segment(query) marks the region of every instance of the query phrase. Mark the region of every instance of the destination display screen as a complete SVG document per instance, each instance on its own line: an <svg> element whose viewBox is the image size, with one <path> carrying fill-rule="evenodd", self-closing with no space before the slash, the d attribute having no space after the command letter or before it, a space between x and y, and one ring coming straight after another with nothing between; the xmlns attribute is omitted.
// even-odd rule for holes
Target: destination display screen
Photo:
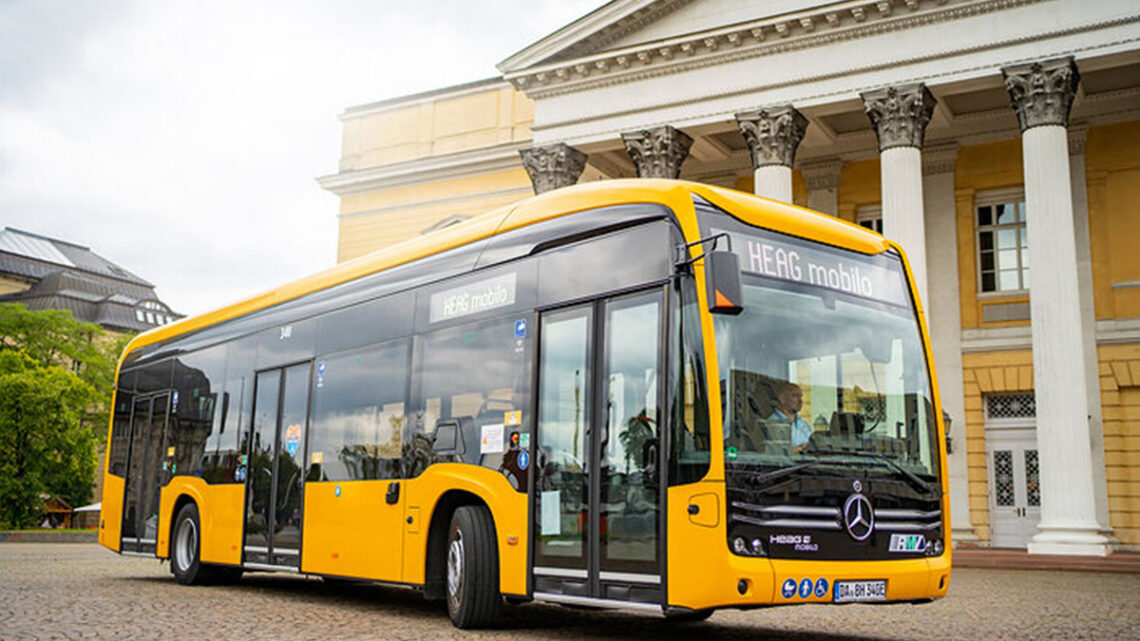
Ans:
<svg viewBox="0 0 1140 641"><path fill-rule="evenodd" d="M888 255L866 255L799 240L777 233L766 233L761 230L745 234L713 228L712 234L726 233L730 237L733 251L739 256L742 272L813 286L901 306L910 306L910 298L900 261Z"/></svg>

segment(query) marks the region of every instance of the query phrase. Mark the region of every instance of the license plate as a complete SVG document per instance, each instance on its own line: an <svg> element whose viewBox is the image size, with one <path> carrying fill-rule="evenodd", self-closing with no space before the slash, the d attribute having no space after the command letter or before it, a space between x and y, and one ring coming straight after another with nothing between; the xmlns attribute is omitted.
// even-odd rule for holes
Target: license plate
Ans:
<svg viewBox="0 0 1140 641"><path fill-rule="evenodd" d="M835 581L834 586L834 602L853 602L886 601L886 580L866 580L864 581Z"/></svg>

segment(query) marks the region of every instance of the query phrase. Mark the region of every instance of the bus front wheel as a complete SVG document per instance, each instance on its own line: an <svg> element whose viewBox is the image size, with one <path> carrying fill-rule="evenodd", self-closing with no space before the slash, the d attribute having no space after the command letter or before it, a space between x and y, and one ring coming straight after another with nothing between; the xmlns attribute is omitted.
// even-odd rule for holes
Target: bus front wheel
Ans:
<svg viewBox="0 0 1140 641"><path fill-rule="evenodd" d="M462 506L453 513L449 530L445 561L447 604L449 615L454 625L463 629L482 627L492 624L500 614L502 600L499 590L499 569L497 545L492 517L486 506Z"/></svg>

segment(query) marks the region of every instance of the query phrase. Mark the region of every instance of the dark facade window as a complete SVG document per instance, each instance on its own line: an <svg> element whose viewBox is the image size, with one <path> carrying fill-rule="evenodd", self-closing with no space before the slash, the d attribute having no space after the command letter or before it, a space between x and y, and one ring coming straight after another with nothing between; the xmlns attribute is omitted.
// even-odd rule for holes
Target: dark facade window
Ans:
<svg viewBox="0 0 1140 641"><path fill-rule="evenodd" d="M1028 237L1026 231L1026 207L1024 197L1018 192L997 192L990 194L981 194L976 200L976 219L978 234L979 288L980 292L1016 292L1028 289Z"/></svg>
<svg viewBox="0 0 1140 641"><path fill-rule="evenodd" d="M531 420L529 413L530 362L532 314L514 315L437 331L418 337L416 377L420 392L408 442L405 447L409 476L415 476L431 461L459 461L478 464L501 471L520 489L525 489L526 474L517 464L520 441L525 433L528 442ZM434 435L440 425L454 436L454 447L433 447Z"/></svg>
<svg viewBox="0 0 1140 641"><path fill-rule="evenodd" d="M317 359L312 390L313 406L309 437L308 481L339 481L399 478L403 435L406 417L407 374L409 351L408 341L399 341L353 353Z"/></svg>

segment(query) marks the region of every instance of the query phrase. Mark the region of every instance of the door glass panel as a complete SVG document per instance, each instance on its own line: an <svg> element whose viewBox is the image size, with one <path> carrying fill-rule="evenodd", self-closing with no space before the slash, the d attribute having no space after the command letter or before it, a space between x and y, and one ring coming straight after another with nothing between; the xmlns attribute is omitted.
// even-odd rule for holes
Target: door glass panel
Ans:
<svg viewBox="0 0 1140 641"><path fill-rule="evenodd" d="M137 538L139 534L139 496L142 483L143 465L149 428L149 420L152 401L148 398L136 401L131 422L131 432L126 486L125 507L122 528L122 538Z"/></svg>
<svg viewBox="0 0 1140 641"><path fill-rule="evenodd" d="M660 294L653 294L609 303L606 307L606 428L600 448L601 497L600 570L656 573L658 526L659 466L658 426Z"/></svg>
<svg viewBox="0 0 1140 641"><path fill-rule="evenodd" d="M1040 507L1039 467L1038 460L1038 452L1034 449L1025 449L1024 454L1025 472L1027 499L1028 506L1033 507Z"/></svg>
<svg viewBox="0 0 1140 641"><path fill-rule="evenodd" d="M536 471L535 516L537 523L536 565L586 568L588 510L588 476L590 472L586 443L590 414L590 371L589 366L591 313L587 308L544 317L542 324L539 406L537 429L537 445L538 467Z"/></svg>
<svg viewBox="0 0 1140 641"><path fill-rule="evenodd" d="M299 549L300 543L302 474L305 451L304 438L308 404L309 363L288 367L285 371L284 394L281 405L280 434L278 438L278 448L276 476L276 502L274 518L275 528L273 538L273 549ZM295 563L299 560L294 558L291 562Z"/></svg>
<svg viewBox="0 0 1140 641"><path fill-rule="evenodd" d="M998 450L993 453L995 496L995 503L999 506L1013 506L1015 499L1013 473L1012 452L1008 450Z"/></svg>
<svg viewBox="0 0 1140 641"><path fill-rule="evenodd" d="M155 398L153 402L143 475L142 479L143 483L140 495L140 504L145 506L140 524L141 537L145 543L152 544L157 540L160 489L170 475L165 466L165 436L169 395L164 394Z"/></svg>
<svg viewBox="0 0 1140 641"><path fill-rule="evenodd" d="M273 459L277 424L279 391L281 373L279 369L258 374L256 380L254 416L247 462L249 502L245 542L246 546L269 547L268 525L270 517Z"/></svg>

